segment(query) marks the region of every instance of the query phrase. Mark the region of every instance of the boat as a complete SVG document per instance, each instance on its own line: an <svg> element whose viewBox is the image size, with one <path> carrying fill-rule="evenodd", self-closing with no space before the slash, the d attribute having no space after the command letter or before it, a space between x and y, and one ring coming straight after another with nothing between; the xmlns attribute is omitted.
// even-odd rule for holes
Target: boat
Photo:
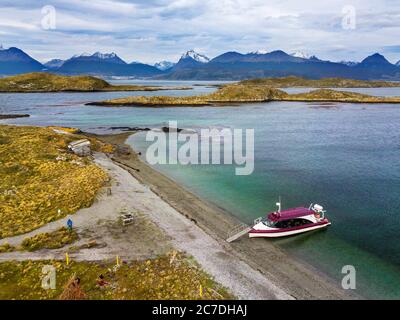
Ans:
<svg viewBox="0 0 400 320"><path fill-rule="evenodd" d="M277 202L278 210L270 213L264 218L260 218L256 219L253 226L248 233L250 238L262 237L271 238L290 236L315 230L325 228L331 225L331 223L325 216L326 212L322 206L318 204L312 204L308 207L299 207L283 210L281 210L281 203Z"/></svg>

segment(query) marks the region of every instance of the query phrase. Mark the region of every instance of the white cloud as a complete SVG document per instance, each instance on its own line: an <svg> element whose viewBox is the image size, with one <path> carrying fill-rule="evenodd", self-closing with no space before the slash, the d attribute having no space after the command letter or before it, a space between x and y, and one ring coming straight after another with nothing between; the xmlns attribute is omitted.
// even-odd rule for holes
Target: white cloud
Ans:
<svg viewBox="0 0 400 320"><path fill-rule="evenodd" d="M48 4L48 1L13 1L3 1L0 5L0 41L9 46L19 46L35 57L43 61L54 57L67 58L75 53L101 51L114 51L128 61L138 60L150 63L165 59L176 60L186 49L195 48L212 57L229 50L245 52L261 49L272 50L281 49L289 52L300 50L317 55L324 59L341 60L359 60L379 50L394 62L400 58L398 35L400 31L400 2L391 0L372 0L368 2L359 0L346 1L338 0L325 1L231 0L151 0L133 1L93 0L89 1L67 0L55 0L51 2L57 11L57 30L46 30L40 29L41 7ZM345 30L341 28L342 9L346 4L356 7L357 25L355 30Z"/></svg>

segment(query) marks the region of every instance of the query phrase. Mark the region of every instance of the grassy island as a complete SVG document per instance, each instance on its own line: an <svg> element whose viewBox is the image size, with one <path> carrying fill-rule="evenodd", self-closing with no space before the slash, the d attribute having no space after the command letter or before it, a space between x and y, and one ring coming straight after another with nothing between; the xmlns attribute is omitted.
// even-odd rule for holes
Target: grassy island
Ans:
<svg viewBox="0 0 400 320"><path fill-rule="evenodd" d="M345 91L338 91L330 89L320 89L305 93L295 94L288 94L282 90L271 87L269 84L254 84L252 80L222 86L215 92L211 94L185 97L155 96L151 97L141 96L136 96L89 103L87 105L114 106L140 106L157 107L180 106L205 106L214 105L219 106L228 104L278 101L330 102L372 103L400 103L400 97L381 97Z"/></svg>
<svg viewBox="0 0 400 320"><path fill-rule="evenodd" d="M8 77L0 79L0 92L18 93L19 92L85 92L108 91L149 91L168 90L172 89L177 90L191 89L188 87L161 87L153 86L131 85L113 85L104 80L90 76L66 76L40 72L31 73Z"/></svg>
<svg viewBox="0 0 400 320"><path fill-rule="evenodd" d="M322 102L328 102L363 103L400 103L400 97L381 97L351 92L345 91L339 91L328 89L320 89L305 93L293 94L287 96L282 100L287 101Z"/></svg>
<svg viewBox="0 0 400 320"><path fill-rule="evenodd" d="M120 106L151 106L155 107L160 106L202 106L235 103L258 102L272 101L273 100L282 99L288 95L283 91L265 86L248 86L237 84L223 86L212 94L183 97L159 96L135 96L124 98L114 99L98 102L88 103L87 105Z"/></svg>
<svg viewBox="0 0 400 320"><path fill-rule="evenodd" d="M307 88L370 88L393 87L400 87L400 82L376 81L360 80L340 78L324 78L315 80L311 79L307 79L300 77L292 76L287 77L277 78L261 78L241 81L240 84L247 85L263 85L278 88L298 88L302 87Z"/></svg>

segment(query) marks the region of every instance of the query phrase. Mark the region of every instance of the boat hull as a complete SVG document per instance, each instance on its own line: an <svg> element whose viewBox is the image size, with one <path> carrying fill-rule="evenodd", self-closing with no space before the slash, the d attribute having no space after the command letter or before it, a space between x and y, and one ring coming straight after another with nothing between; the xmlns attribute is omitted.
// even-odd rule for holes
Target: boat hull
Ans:
<svg viewBox="0 0 400 320"><path fill-rule="evenodd" d="M283 229L275 229L261 230L257 230L253 229L249 231L249 237L252 238L274 238L292 236L298 234L303 233L328 227L332 223L328 222L323 221L325 222L315 223L310 225L298 227Z"/></svg>

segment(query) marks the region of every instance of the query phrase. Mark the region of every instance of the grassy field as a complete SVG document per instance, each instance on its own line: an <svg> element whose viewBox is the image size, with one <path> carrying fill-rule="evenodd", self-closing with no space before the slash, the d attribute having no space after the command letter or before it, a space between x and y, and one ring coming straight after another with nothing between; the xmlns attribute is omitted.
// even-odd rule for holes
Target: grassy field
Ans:
<svg viewBox="0 0 400 320"><path fill-rule="evenodd" d="M162 299L230 299L234 298L225 290L217 284L190 259L176 252L150 260L125 263L121 263L119 268L115 268L115 263L76 262L72 261L67 265L65 261L29 261L17 262L13 261L0 263L0 300L21 299L59 299L69 291L68 280L72 277L78 277L80 281L79 289L81 294L80 298L87 299L143 299L147 300ZM56 289L42 289L42 268L46 265L54 266L56 270ZM98 280L100 275L104 276L105 285L99 286Z"/></svg>
<svg viewBox="0 0 400 320"><path fill-rule="evenodd" d="M43 73L37 72L2 78L0 80L0 92L52 92L75 91L81 92L110 91L155 91L167 89L162 87L134 85L110 85L107 81L91 76L65 76L48 73ZM185 87L176 87L175 90L184 89L190 89Z"/></svg>
<svg viewBox="0 0 400 320"><path fill-rule="evenodd" d="M98 191L108 180L107 174L87 157L82 158L67 152L67 146L69 142L82 138L82 136L74 134L60 134L49 128L24 127L1 125L0 130L0 238L7 237L28 232L50 222L74 213L81 208L90 206L94 200ZM92 147L98 150L109 147L96 141L92 140Z"/></svg>

